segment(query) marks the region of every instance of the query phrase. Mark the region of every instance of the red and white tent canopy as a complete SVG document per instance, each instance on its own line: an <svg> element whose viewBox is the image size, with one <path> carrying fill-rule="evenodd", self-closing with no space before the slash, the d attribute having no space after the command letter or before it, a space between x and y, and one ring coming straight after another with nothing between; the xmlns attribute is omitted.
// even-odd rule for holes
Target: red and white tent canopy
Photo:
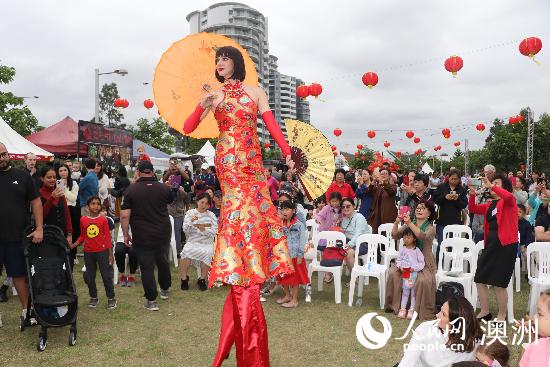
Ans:
<svg viewBox="0 0 550 367"><path fill-rule="evenodd" d="M35 145L20 135L14 130L4 121L0 117L0 142L4 144L6 147L11 159L16 160L20 160L24 159L27 153L34 153L38 160L48 160L53 159L53 154Z"/></svg>

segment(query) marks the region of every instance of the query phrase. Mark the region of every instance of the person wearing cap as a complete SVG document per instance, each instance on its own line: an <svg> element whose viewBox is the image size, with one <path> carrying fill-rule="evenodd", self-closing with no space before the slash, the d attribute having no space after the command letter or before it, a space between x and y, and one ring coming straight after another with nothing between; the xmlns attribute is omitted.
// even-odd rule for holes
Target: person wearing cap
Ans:
<svg viewBox="0 0 550 367"><path fill-rule="evenodd" d="M149 160L138 161L137 178L135 183L131 184L126 193L123 201L120 220L125 245L133 247L138 259L146 301L144 306L149 310L155 311L159 309L156 300L158 294L154 271L157 267L161 299L168 299L168 291L171 286L171 278L169 258L171 228L167 206L174 200L173 190L156 180L153 166ZM129 228L131 224L132 234L130 237Z"/></svg>
<svg viewBox="0 0 550 367"><path fill-rule="evenodd" d="M208 187L217 188L217 181L216 177L214 173L212 173L211 169L207 162L201 165L201 173L196 177L195 184L195 194L198 198Z"/></svg>

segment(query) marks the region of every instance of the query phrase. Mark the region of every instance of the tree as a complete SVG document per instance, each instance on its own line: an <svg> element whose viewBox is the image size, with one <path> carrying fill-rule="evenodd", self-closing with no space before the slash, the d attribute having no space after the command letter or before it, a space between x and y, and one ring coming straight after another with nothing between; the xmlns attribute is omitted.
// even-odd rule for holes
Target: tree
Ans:
<svg viewBox="0 0 550 367"><path fill-rule="evenodd" d="M125 128L127 125L120 122L124 119L124 115L114 107L114 101L120 97L116 83L111 83L109 84L104 84L99 95L99 122L104 124L107 122L108 126L111 126Z"/></svg>
<svg viewBox="0 0 550 367"><path fill-rule="evenodd" d="M24 105L24 98L15 96L13 93L0 91L0 117L12 128L23 137L44 128L39 125L37 120L28 107L29 106ZM0 65L0 84L8 84L13 81L16 73L15 68L2 65Z"/></svg>
<svg viewBox="0 0 550 367"><path fill-rule="evenodd" d="M162 151L168 152L172 152L175 144L176 138L170 134L168 125L159 117L153 119L151 123L147 118L140 118L137 122L135 127L131 125L130 130L135 138L140 140Z"/></svg>
<svg viewBox="0 0 550 367"><path fill-rule="evenodd" d="M368 167L374 160L374 152L373 150L368 148L369 147L365 147L361 150L358 150L359 156L357 157L354 156L352 160L348 158L349 166L350 168L355 169L364 169Z"/></svg>

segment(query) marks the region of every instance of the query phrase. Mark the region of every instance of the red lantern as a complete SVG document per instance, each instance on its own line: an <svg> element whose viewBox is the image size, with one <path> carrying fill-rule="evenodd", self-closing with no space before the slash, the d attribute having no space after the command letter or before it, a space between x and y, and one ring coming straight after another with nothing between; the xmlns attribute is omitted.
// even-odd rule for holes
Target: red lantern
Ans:
<svg viewBox="0 0 550 367"><path fill-rule="evenodd" d="M117 108L121 108L123 104L122 99L118 98L114 100L114 107Z"/></svg>
<svg viewBox="0 0 550 367"><path fill-rule="evenodd" d="M433 149L434 151L438 151L437 147L438 148L439 147L435 146Z"/></svg>
<svg viewBox="0 0 550 367"><path fill-rule="evenodd" d="M146 99L144 102L144 107L148 109L150 109L154 106L154 102L150 99Z"/></svg>
<svg viewBox="0 0 550 367"><path fill-rule="evenodd" d="M338 137L342 134L342 130L340 128L336 128L335 130L334 128L333 134L337 137Z"/></svg>
<svg viewBox="0 0 550 367"><path fill-rule="evenodd" d="M451 135L450 129L446 128L445 127L442 131L442 135L447 139L449 139Z"/></svg>
<svg viewBox="0 0 550 367"><path fill-rule="evenodd" d="M297 96L303 99L307 98L309 95L309 87L306 85L299 85L296 90Z"/></svg>
<svg viewBox="0 0 550 367"><path fill-rule="evenodd" d="M128 100L124 99L122 99L122 106L120 107L125 108L126 108L130 105L129 104Z"/></svg>
<svg viewBox="0 0 550 367"><path fill-rule="evenodd" d="M335 150L333 153L333 154L335 158L338 154Z"/></svg>
<svg viewBox="0 0 550 367"><path fill-rule="evenodd" d="M376 73L372 72L367 72L362 76L362 80L363 84L369 88L372 88L377 85L378 81L378 76Z"/></svg>
<svg viewBox="0 0 550 367"><path fill-rule="evenodd" d="M402 153L399 151L396 152L396 157L399 158L401 157Z"/></svg>
<svg viewBox="0 0 550 367"><path fill-rule="evenodd" d="M331 146L332 151L336 151L337 149L337 147L335 146Z"/></svg>
<svg viewBox="0 0 550 367"><path fill-rule="evenodd" d="M376 132L371 130L368 132L368 136L371 140L372 139L376 136Z"/></svg>
<svg viewBox="0 0 550 367"><path fill-rule="evenodd" d="M476 125L476 129L481 132L485 130L485 125L483 123L479 123Z"/></svg>
<svg viewBox="0 0 550 367"><path fill-rule="evenodd" d="M414 132L410 130L408 131L407 131L405 135L406 135L406 137L410 139L414 137Z"/></svg>
<svg viewBox="0 0 550 367"><path fill-rule="evenodd" d="M534 57L542 48L542 43L540 39L536 37L531 37L524 39L519 45L519 50L522 55L527 56L530 58L534 61Z"/></svg>
<svg viewBox="0 0 550 367"><path fill-rule="evenodd" d="M418 137L415 137L414 140L413 140L415 144L417 144L422 140Z"/></svg>
<svg viewBox="0 0 550 367"><path fill-rule="evenodd" d="M367 157L363 156L361 157L362 161L365 161L367 159L365 158Z"/></svg>
<svg viewBox="0 0 550 367"><path fill-rule="evenodd" d="M516 116L516 118L518 122L522 122L524 121L524 117L523 115L520 115Z"/></svg>
<svg viewBox="0 0 550 367"><path fill-rule="evenodd" d="M385 141L384 143L384 147L387 148L391 146L389 145L391 145L389 141Z"/></svg>
<svg viewBox="0 0 550 367"><path fill-rule="evenodd" d="M455 141L454 144L455 147L459 147L461 144L461 142L459 141Z"/></svg>
<svg viewBox="0 0 550 367"><path fill-rule="evenodd" d="M358 152L355 153L355 158L358 158L360 155L360 153Z"/></svg>
<svg viewBox="0 0 550 367"><path fill-rule="evenodd" d="M418 149L415 153L417 156L421 154L422 154L422 149Z"/></svg>
<svg viewBox="0 0 550 367"><path fill-rule="evenodd" d="M513 117L509 117L509 124L512 124L513 125L519 122L517 116L511 116Z"/></svg>
<svg viewBox="0 0 550 367"><path fill-rule="evenodd" d="M323 89L321 85L317 83L312 83L308 88L309 95L316 97L317 97L321 94Z"/></svg>
<svg viewBox="0 0 550 367"><path fill-rule="evenodd" d="M457 73L457 72L461 70L463 66L463 61L461 57L454 55L448 58L447 58L444 64L445 68L447 71L452 73L453 77L456 77Z"/></svg>
<svg viewBox="0 0 550 367"><path fill-rule="evenodd" d="M362 144L358 144L357 147L358 150L362 150L363 149L363 145Z"/></svg>

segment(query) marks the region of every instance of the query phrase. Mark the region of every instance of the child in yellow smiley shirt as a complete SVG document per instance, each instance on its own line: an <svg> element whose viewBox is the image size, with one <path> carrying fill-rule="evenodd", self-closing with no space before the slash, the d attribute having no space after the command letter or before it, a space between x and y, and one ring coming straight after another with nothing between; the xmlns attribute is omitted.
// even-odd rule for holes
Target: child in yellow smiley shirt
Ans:
<svg viewBox="0 0 550 367"><path fill-rule="evenodd" d="M108 221L106 217L100 215L101 209L101 202L99 198L95 196L88 199L87 206L89 210L89 215L81 217L80 223L81 235L71 247L74 248L84 242L84 260L86 268L85 279L89 289L90 300L88 304L89 308L96 308L99 303L95 281L96 274L98 267L102 278L107 297L107 309L114 309L117 305L114 291L113 274L111 270L113 263L113 256L111 239Z"/></svg>

